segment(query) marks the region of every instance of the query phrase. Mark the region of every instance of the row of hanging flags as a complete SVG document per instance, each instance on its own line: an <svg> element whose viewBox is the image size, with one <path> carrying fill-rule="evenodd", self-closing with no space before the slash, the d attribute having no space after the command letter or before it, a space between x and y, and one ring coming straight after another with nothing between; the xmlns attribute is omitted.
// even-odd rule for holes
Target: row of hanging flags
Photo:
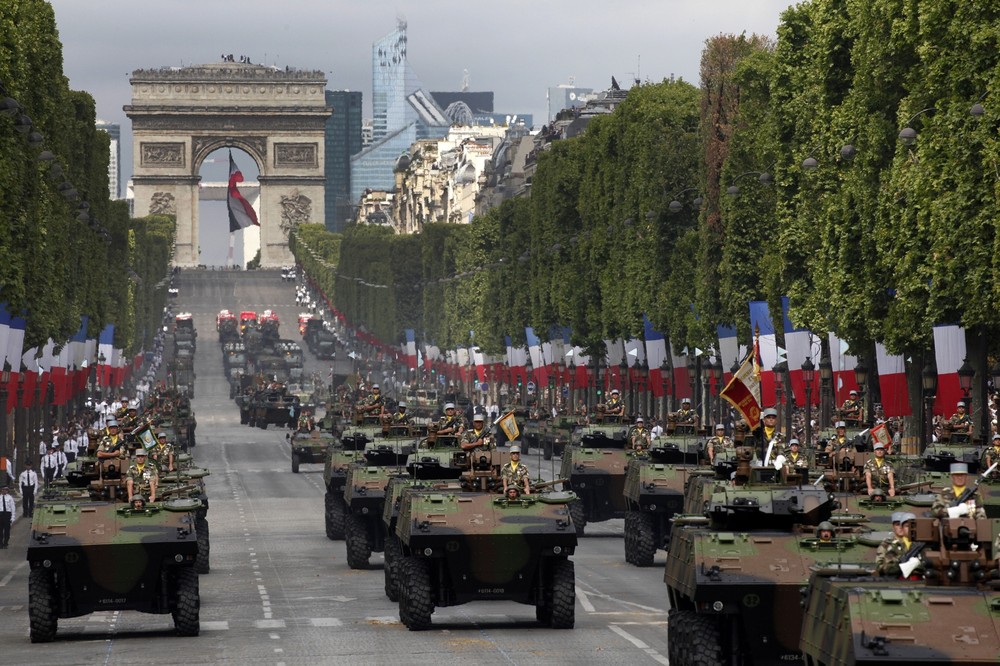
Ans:
<svg viewBox="0 0 1000 666"><path fill-rule="evenodd" d="M92 371L98 385L104 387L119 387L142 365L144 354L140 353L130 360L122 350L114 346L114 324L107 324L96 339L87 337L88 317L82 317L79 331L60 345L50 338L41 348L35 346L24 350L24 336L27 320L26 315L15 315L8 311L6 303L0 303L0 368L10 372L7 384L7 403L0 408L9 412L19 405L18 396L19 384L21 389L20 407L34 406L38 386L47 392L50 381L53 388L53 405L63 405L86 389Z"/></svg>
<svg viewBox="0 0 1000 666"><path fill-rule="evenodd" d="M656 397L672 394L676 399L693 398L687 369L689 356L702 357L706 361L720 361L725 372L722 387L709 380L711 393L721 394L741 411L749 404L747 396L752 395L757 415L743 413L754 424L761 410L778 402L774 366L783 360L787 363L795 404L804 406L806 399L802 365L808 357L817 369L809 400L816 406L820 400L818 369L821 352L820 337L806 329L794 327L788 316L789 298L781 298L781 322L786 348L778 347L775 324L766 301L752 301L749 306L751 328L755 333L752 349L738 343L735 327L717 326L718 346L705 351L698 349L675 352L663 333L656 330L644 314L644 339L605 340L603 390L624 389L628 386L642 386ZM580 347L570 344L570 328L551 327L545 339L529 326L525 330L526 346L515 346L508 335L506 355L493 356L482 353L476 345L445 351L430 343L418 344L414 330L407 329L401 351L410 369L435 370L443 383L452 380L525 384L589 387L596 384L589 367L591 359ZM939 414L951 414L962 396L957 373L966 355L965 330L956 324L934 326L935 353L938 371L938 387L934 411ZM886 417L911 415L904 356L889 354L881 343L876 345L876 360L883 412ZM859 390L855 376L856 359L846 342L833 333L827 334L833 370L833 387L836 404L842 404L853 390ZM731 370L738 362L742 365L735 382Z"/></svg>

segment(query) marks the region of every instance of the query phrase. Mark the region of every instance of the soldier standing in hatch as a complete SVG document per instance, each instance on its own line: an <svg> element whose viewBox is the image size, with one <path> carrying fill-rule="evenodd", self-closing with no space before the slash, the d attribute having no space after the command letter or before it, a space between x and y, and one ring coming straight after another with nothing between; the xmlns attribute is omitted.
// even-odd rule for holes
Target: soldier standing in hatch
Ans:
<svg viewBox="0 0 1000 666"><path fill-rule="evenodd" d="M966 403L960 400L957 404L957 411L950 417L949 422L951 426L951 442L955 443L968 442L972 431L972 420L966 411Z"/></svg>
<svg viewBox="0 0 1000 666"><path fill-rule="evenodd" d="M404 401L400 401L397 406L397 411L392 416L391 424L394 426L410 426L410 416L407 412L408 404Z"/></svg>
<svg viewBox="0 0 1000 666"><path fill-rule="evenodd" d="M155 464L147 462L147 452L141 447L134 450L135 461L129 467L126 473L126 483L127 497L131 498L138 493L148 498L150 502L155 502L159 477Z"/></svg>
<svg viewBox="0 0 1000 666"><path fill-rule="evenodd" d="M164 474L174 471L174 453L172 445L168 443L166 433L160 432L157 437L157 443L150 451L150 456L152 460L156 465L159 473Z"/></svg>
<svg viewBox="0 0 1000 666"><path fill-rule="evenodd" d="M676 421L677 425L693 425L697 427L699 420L698 414L691 406L691 400L685 397L682 401L681 409L675 413Z"/></svg>
<svg viewBox="0 0 1000 666"><path fill-rule="evenodd" d="M365 400L362 405L362 411L367 414L376 413L381 415L384 411L384 399L382 395L378 384L373 384L371 388L371 393Z"/></svg>
<svg viewBox="0 0 1000 666"><path fill-rule="evenodd" d="M725 425L719 422L715 427L715 434L707 443L706 447L709 463L714 465L716 456L720 454L734 449L734 443L732 439L725 434Z"/></svg>
<svg viewBox="0 0 1000 666"><path fill-rule="evenodd" d="M922 569L919 558L913 557L908 560L907 569L911 572L904 577L901 567L901 561L912 545L910 537L910 530L916 515L906 512L893 512L892 517L892 523L893 535L885 539L878 547L876 557L876 572L883 576L896 576L908 578L912 575L922 575Z"/></svg>
<svg viewBox="0 0 1000 666"><path fill-rule="evenodd" d="M835 425L835 435L829 440L825 450L828 452L833 452L837 450L844 450L849 452L854 450L853 439L848 439L846 435L846 421L837 421Z"/></svg>
<svg viewBox="0 0 1000 666"><path fill-rule="evenodd" d="M877 441L874 445L873 457L864 464L864 474L868 495L882 494L891 497L895 496L894 475L894 469L891 463L885 459L885 447L883 443Z"/></svg>
<svg viewBox="0 0 1000 666"><path fill-rule="evenodd" d="M629 440L632 450L637 453L641 453L647 450L650 446L651 441L649 432L645 427L644 419L637 416L635 425L629 435Z"/></svg>
<svg viewBox="0 0 1000 666"><path fill-rule="evenodd" d="M530 494L530 475L529 471L524 464L520 462L521 451L520 446L515 444L510 447L510 459L501 469L500 475L503 482L503 492L506 496L509 487L517 488L520 490L519 486L523 486L523 494Z"/></svg>
<svg viewBox="0 0 1000 666"><path fill-rule="evenodd" d="M445 404L445 415L442 416L438 424L437 435L448 435L459 436L465 428L464 420L461 415L456 414L455 404L450 402Z"/></svg>
<svg viewBox="0 0 1000 666"><path fill-rule="evenodd" d="M859 394L857 390L851 390L849 393L849 398L843 403L841 411L845 418L857 422L861 422L861 417L862 403L859 398Z"/></svg>
<svg viewBox="0 0 1000 666"><path fill-rule="evenodd" d="M485 419L483 414L478 413L473 416L473 422L472 427L468 429L463 433L460 445L463 450L474 452L481 450L490 450L495 448L495 444L491 433L485 429Z"/></svg>
<svg viewBox="0 0 1000 666"><path fill-rule="evenodd" d="M961 503L956 505L956 500L966 493L968 476L968 466L964 463L952 463L950 467L951 483L941 493L937 494L931 509L932 515L938 518L970 516L979 519L986 519L987 515L981 503L978 491L972 493Z"/></svg>
<svg viewBox="0 0 1000 666"><path fill-rule="evenodd" d="M617 417L621 418L624 414L624 404L620 397L620 393L618 389L613 389L611 392L610 397L605 406L604 412L605 416Z"/></svg>

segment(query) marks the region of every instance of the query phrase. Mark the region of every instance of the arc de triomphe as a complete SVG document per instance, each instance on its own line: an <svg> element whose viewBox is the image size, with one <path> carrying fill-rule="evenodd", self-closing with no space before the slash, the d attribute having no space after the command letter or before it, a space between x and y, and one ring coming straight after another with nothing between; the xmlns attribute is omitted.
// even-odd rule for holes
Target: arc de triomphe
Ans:
<svg viewBox="0 0 1000 666"><path fill-rule="evenodd" d="M234 147L245 151L258 163L260 191L261 265L269 268L293 262L288 246L288 231L299 223L324 221L324 125L331 112L325 101L326 78L323 72L288 70L246 63L223 62L216 64L134 71L131 76L132 104L123 107L133 126L133 178L135 215L163 213L177 216L177 235L174 263L179 266L199 265L199 169L208 155L219 148Z"/></svg>

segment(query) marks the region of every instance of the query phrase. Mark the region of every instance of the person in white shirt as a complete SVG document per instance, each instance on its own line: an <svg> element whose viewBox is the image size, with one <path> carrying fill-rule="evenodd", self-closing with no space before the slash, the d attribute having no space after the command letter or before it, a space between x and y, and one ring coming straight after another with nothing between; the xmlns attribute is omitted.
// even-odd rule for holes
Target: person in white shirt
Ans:
<svg viewBox="0 0 1000 666"><path fill-rule="evenodd" d="M16 502L9 492L9 488L5 485L0 490L0 548L4 549L8 548L11 526L16 519Z"/></svg>
<svg viewBox="0 0 1000 666"><path fill-rule="evenodd" d="M38 484L38 475L33 469L33 464L29 461L25 463L25 470L19 475L18 482L21 490L22 498L22 508L24 516L29 518L33 516L35 494Z"/></svg>
<svg viewBox="0 0 1000 666"><path fill-rule="evenodd" d="M56 465L56 469L55 478L63 478L65 470L68 463L67 458L61 447L58 443L54 443L53 446Z"/></svg>
<svg viewBox="0 0 1000 666"><path fill-rule="evenodd" d="M47 453L42 457L41 470L44 481L46 487L52 482L58 469L59 462L54 449L49 448Z"/></svg>
<svg viewBox="0 0 1000 666"><path fill-rule="evenodd" d="M78 434L79 430L74 427L74 429L69 434L62 448L68 463L74 462L78 454L79 440Z"/></svg>

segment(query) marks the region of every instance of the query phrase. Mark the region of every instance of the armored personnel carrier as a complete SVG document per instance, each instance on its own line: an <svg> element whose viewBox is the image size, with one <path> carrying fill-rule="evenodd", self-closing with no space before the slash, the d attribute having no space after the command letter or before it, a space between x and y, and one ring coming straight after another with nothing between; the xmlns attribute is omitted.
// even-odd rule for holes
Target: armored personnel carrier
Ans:
<svg viewBox="0 0 1000 666"><path fill-rule="evenodd" d="M291 451L291 469L293 473L299 473L301 463L312 464L320 464L325 463L327 452L336 437L329 433L325 433L317 428L306 432L298 430L286 435Z"/></svg>
<svg viewBox="0 0 1000 666"><path fill-rule="evenodd" d="M49 642L56 638L58 619L82 616L96 611L127 610L172 615L175 629L179 635L196 636L199 632L199 586L195 563L199 551L194 523L198 500L174 500L161 503L41 503L36 507L28 549L30 634L32 642Z"/></svg>
<svg viewBox="0 0 1000 666"><path fill-rule="evenodd" d="M581 426L574 432L574 444L564 450L561 461L560 476L568 480L568 487L576 496L570 507L577 536L582 536L587 523L605 521L615 518L623 518L627 511L624 493L626 469L632 454L626 450L628 427L616 417L602 418L600 414L590 424Z"/></svg>
<svg viewBox="0 0 1000 666"><path fill-rule="evenodd" d="M669 661L682 664L780 664L798 660L802 610L800 591L807 582L813 565L873 564L879 536L866 535L866 529L852 520L829 522L837 505L833 496L824 489L802 484L802 477L784 468L752 467L753 450L741 447L737 452L739 462L733 483L714 481L701 487L711 493L699 515L674 518L664 576L671 607L668 629Z"/></svg>
<svg viewBox="0 0 1000 666"><path fill-rule="evenodd" d="M996 619L1000 611L1000 573L997 568L997 540L990 521L967 518L938 518L918 517L913 522L913 551L920 550L924 574L903 579L874 576L874 568L816 567L804 592L800 658L807 664L871 665L876 664L995 664L1000 650L1000 627Z"/></svg>
<svg viewBox="0 0 1000 666"><path fill-rule="evenodd" d="M327 446L324 465L324 482L325 486L324 503L325 533L330 540L341 540L345 538L345 519L347 511L344 498L348 472L352 465L364 460L363 451L368 440L364 433L354 432L338 438L334 437Z"/></svg>
<svg viewBox="0 0 1000 666"><path fill-rule="evenodd" d="M249 400L249 426L265 429L271 424L293 427L297 421L299 405L297 398L288 394L283 385L278 384L256 390Z"/></svg>
<svg viewBox="0 0 1000 666"><path fill-rule="evenodd" d="M345 539L348 565L353 569L367 569L372 552L383 552L386 537L385 524L382 519L387 486L391 478L406 475L405 464L410 455L415 451L421 433L415 427L391 425L386 421L377 436L367 442L363 454L364 460L350 466L344 492L344 499L347 512L345 523Z"/></svg>
<svg viewBox="0 0 1000 666"><path fill-rule="evenodd" d="M567 507L575 496L570 492L497 494L502 487L498 472L508 456L505 451L494 450L463 454L461 490L428 488L407 490L402 493L396 529L401 551L396 561L400 620L411 630L429 629L434 608L458 605L477 600L508 600L535 606L538 622L554 628L573 628L575 619L575 572L571 557L578 542Z"/></svg>

